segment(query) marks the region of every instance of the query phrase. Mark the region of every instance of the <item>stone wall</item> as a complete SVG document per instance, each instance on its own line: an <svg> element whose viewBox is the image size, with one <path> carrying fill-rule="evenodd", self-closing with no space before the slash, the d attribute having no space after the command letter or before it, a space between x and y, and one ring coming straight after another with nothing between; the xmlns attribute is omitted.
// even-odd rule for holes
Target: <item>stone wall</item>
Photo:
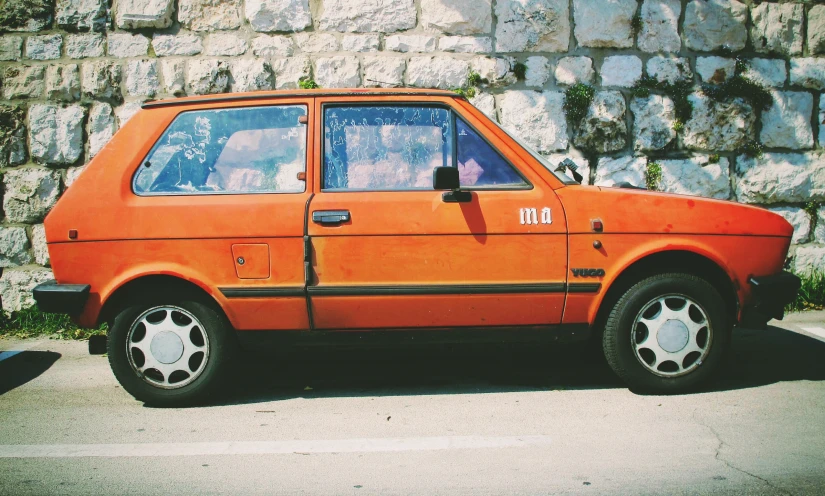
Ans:
<svg viewBox="0 0 825 496"><path fill-rule="evenodd" d="M658 189L764 205L788 218L795 225L795 264L798 269L825 265L825 209L807 202L825 200L825 7L821 2L741 3L735 0L244 0L108 0L7 0L0 4L0 81L0 160L3 220L0 229L0 296L6 312L31 304L29 288L51 276L42 223L44 216L89 161L144 100L196 94L294 88L303 80L313 80L322 87L395 86L466 88L476 72L481 78L473 103L557 162L567 155L589 171L588 183L609 185L624 181L643 186L650 161L662 166ZM737 56L745 60L745 75L769 89L772 102L764 111L743 100L715 101L700 91L703 83L721 83L734 76ZM693 116L685 122L677 122L674 100L661 92L638 98L632 89L644 75L663 82L691 81ZM571 122L563 111L565 89L578 82L596 87L594 100L582 121ZM754 141L764 145L764 154L753 158L740 151Z"/></svg>

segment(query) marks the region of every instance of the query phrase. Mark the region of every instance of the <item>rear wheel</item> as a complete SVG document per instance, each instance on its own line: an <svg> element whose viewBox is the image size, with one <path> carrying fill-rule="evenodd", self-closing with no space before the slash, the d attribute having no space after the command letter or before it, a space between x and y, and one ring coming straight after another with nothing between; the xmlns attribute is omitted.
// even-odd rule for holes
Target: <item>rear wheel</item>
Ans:
<svg viewBox="0 0 825 496"><path fill-rule="evenodd" d="M689 274L672 273L648 277L628 289L611 310L605 327L603 346L606 358L612 369L634 390L653 393L677 393L691 390L709 378L718 367L730 340L730 327L722 298L718 291L705 280Z"/></svg>
<svg viewBox="0 0 825 496"><path fill-rule="evenodd" d="M115 318L109 333L108 356L112 370L123 387L137 399L157 406L183 406L204 402L215 392L231 356L230 328L223 315L211 306L195 297L157 297L125 307Z"/></svg>

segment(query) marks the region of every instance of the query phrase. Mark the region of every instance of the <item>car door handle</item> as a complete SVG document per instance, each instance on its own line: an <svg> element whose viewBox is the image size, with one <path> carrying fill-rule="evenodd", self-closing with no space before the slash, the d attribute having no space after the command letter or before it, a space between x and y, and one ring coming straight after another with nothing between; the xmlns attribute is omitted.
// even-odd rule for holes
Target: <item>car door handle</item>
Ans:
<svg viewBox="0 0 825 496"><path fill-rule="evenodd" d="M314 211L312 214L312 218L313 222L324 225L336 225L350 221L350 212L345 210L332 210L328 211Z"/></svg>

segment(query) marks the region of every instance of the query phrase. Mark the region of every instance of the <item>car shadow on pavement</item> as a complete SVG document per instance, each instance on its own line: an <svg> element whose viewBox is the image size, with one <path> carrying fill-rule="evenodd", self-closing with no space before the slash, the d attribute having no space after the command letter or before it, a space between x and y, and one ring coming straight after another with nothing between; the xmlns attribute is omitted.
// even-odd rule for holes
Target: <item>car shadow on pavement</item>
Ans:
<svg viewBox="0 0 825 496"><path fill-rule="evenodd" d="M589 343L559 345L506 343L496 344L425 345L373 348L328 348L296 347L287 352L279 352L269 355L248 355L233 371L228 393L220 404L245 404L293 398L457 394L532 391L621 388L626 387L610 370L597 345ZM825 380L825 343L774 326L762 331L736 329L731 351L718 379L698 392L733 390L756 387L783 381L807 380L818 381Z"/></svg>
<svg viewBox="0 0 825 496"><path fill-rule="evenodd" d="M38 377L48 370L57 360L61 358L61 354L50 351L23 351L1 362L0 363L0 395L19 387Z"/></svg>

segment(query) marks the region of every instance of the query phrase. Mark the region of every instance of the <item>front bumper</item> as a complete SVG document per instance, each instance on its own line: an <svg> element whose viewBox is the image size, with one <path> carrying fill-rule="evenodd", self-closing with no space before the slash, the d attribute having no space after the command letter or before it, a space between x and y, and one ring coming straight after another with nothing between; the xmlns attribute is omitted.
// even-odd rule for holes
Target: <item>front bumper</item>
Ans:
<svg viewBox="0 0 825 496"><path fill-rule="evenodd" d="M785 271L768 276L752 277L747 281L751 285L752 301L743 311L741 326L759 329L764 329L768 321L772 319L777 319L781 320L784 316L784 307L795 299L801 285L801 280L795 275Z"/></svg>
<svg viewBox="0 0 825 496"><path fill-rule="evenodd" d="M75 316L81 314L88 298L90 290L90 285L76 284L58 284L53 279L40 284L32 290L34 298L40 311L48 313L60 313Z"/></svg>

